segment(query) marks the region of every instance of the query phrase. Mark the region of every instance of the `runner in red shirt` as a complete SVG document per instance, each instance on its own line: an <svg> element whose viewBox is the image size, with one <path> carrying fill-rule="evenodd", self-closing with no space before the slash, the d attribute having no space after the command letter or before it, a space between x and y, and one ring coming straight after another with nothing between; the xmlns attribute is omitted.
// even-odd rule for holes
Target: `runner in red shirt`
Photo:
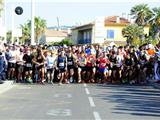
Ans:
<svg viewBox="0 0 160 120"><path fill-rule="evenodd" d="M95 55L91 54L87 56L86 60L86 64L87 78L87 82L90 82L88 83L92 82L93 83L94 82L94 78L96 70L95 66L96 64L96 59Z"/></svg>
<svg viewBox="0 0 160 120"><path fill-rule="evenodd" d="M107 57L105 52L103 52L101 56L98 61L99 61L99 72L102 77L101 76L101 80L102 78L101 83L105 83L107 79L108 74L107 76L108 72L108 67L110 63L109 59Z"/></svg>

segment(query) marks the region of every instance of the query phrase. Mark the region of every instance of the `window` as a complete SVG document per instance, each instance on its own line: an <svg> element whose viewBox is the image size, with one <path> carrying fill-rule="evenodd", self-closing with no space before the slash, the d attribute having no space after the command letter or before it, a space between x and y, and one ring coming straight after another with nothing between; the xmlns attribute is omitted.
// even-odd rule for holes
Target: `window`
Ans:
<svg viewBox="0 0 160 120"><path fill-rule="evenodd" d="M107 30L107 38L114 39L114 30Z"/></svg>

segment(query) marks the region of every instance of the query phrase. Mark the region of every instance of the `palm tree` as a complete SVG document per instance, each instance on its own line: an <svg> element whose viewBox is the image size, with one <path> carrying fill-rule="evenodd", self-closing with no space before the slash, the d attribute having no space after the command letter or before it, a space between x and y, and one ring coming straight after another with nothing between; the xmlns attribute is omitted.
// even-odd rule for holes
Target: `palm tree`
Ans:
<svg viewBox="0 0 160 120"><path fill-rule="evenodd" d="M142 37L144 30L143 32L143 27L141 26L136 25L138 24L133 24L129 25L127 27L123 28L122 33L123 37L126 37L127 38L127 42L130 46L130 44L137 45L141 43L140 38L141 35Z"/></svg>
<svg viewBox="0 0 160 120"><path fill-rule="evenodd" d="M22 37L20 39L22 43L30 42L28 41L31 37L31 22L29 19L26 24L25 22L24 25L21 25L22 33Z"/></svg>
<svg viewBox="0 0 160 120"><path fill-rule="evenodd" d="M46 20L39 18L41 17L36 17L34 18L35 22L35 42L38 43L39 39L44 32L45 32L46 26ZM21 39L23 43L26 42L30 42L28 41L31 37L31 20L29 20L25 23L23 24L25 25L21 25L22 33L23 34L21 38Z"/></svg>
<svg viewBox="0 0 160 120"><path fill-rule="evenodd" d="M150 32L151 34L154 38L155 39L159 39L160 37L160 7L156 8L151 9L153 10L152 20L151 18L150 22L151 26Z"/></svg>
<svg viewBox="0 0 160 120"><path fill-rule="evenodd" d="M0 0L0 16L1 18L1 13L3 10L3 4L4 0Z"/></svg>
<svg viewBox="0 0 160 120"><path fill-rule="evenodd" d="M149 21L152 16L152 12L148 6L147 4L141 4L134 6L131 10L131 14L135 20L135 23L139 25L139 26L143 26L143 27L147 24L148 24Z"/></svg>
<svg viewBox="0 0 160 120"><path fill-rule="evenodd" d="M35 39L37 44L39 41L39 39L44 32L45 32L46 28L46 20L42 19L39 17L35 17Z"/></svg>

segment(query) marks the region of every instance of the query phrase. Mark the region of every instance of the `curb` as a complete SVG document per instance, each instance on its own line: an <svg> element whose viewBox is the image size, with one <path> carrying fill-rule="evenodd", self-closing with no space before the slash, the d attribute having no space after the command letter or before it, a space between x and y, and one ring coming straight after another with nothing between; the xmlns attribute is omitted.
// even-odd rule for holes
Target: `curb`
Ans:
<svg viewBox="0 0 160 120"><path fill-rule="evenodd" d="M4 81L4 83L2 84L0 84L0 94L4 93L5 92L14 87L13 82L14 81Z"/></svg>
<svg viewBox="0 0 160 120"><path fill-rule="evenodd" d="M155 82L152 86L157 89L160 89L160 84L156 84Z"/></svg>
<svg viewBox="0 0 160 120"><path fill-rule="evenodd" d="M160 84L156 83L149 83L149 86L152 86L153 88L160 89Z"/></svg>

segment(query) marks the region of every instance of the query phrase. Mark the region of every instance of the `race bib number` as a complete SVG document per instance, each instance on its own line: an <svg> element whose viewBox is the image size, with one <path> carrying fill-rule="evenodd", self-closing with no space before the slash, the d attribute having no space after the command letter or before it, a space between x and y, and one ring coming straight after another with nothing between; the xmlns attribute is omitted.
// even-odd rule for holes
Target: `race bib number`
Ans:
<svg viewBox="0 0 160 120"><path fill-rule="evenodd" d="M27 67L32 67L31 63L27 63L26 66Z"/></svg>
<svg viewBox="0 0 160 120"><path fill-rule="evenodd" d="M53 61L49 61L49 64L53 64L54 62Z"/></svg>
<svg viewBox="0 0 160 120"><path fill-rule="evenodd" d="M48 66L47 69L52 69L54 67L52 66Z"/></svg>
<svg viewBox="0 0 160 120"><path fill-rule="evenodd" d="M51 64L48 64L48 66L53 66L53 63L49 63Z"/></svg>
<svg viewBox="0 0 160 120"><path fill-rule="evenodd" d="M64 63L59 63L59 65L60 67L64 67Z"/></svg>
<svg viewBox="0 0 160 120"><path fill-rule="evenodd" d="M118 64L117 63L117 67L120 67L122 65Z"/></svg>
<svg viewBox="0 0 160 120"><path fill-rule="evenodd" d="M99 64L104 67L107 65L104 63Z"/></svg>
<svg viewBox="0 0 160 120"><path fill-rule="evenodd" d="M68 65L73 65L73 62L68 62Z"/></svg>

